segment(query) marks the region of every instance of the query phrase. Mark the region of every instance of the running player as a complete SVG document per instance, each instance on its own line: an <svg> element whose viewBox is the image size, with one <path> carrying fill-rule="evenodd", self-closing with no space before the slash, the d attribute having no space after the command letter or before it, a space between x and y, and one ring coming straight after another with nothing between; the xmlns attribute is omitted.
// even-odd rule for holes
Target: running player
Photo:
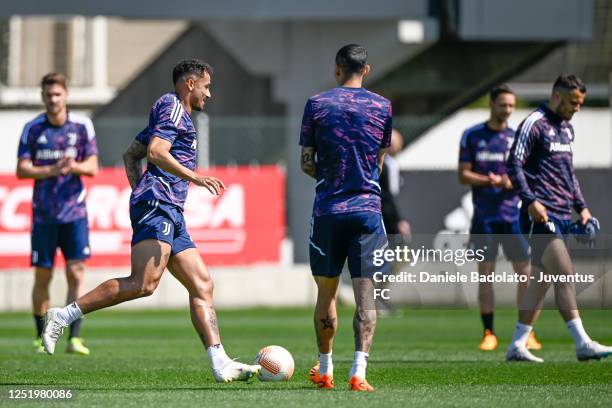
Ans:
<svg viewBox="0 0 612 408"><path fill-rule="evenodd" d="M382 221L379 179L386 149L390 144L392 125L391 105L388 100L363 88L362 83L370 70L367 60L367 51L362 46L351 44L340 48L335 59L335 79L339 86L309 98L305 107L300 136L302 170L317 181L310 238L310 264L318 290L314 319L319 355L319 362L310 372L310 380L322 388L334 388L332 346L337 327L336 301L340 275L347 257L356 303L356 310L353 322L355 334L355 355L349 378L350 389L358 391L374 391L366 380L367 359L376 324L376 310L366 301L372 299L373 285L371 277L361 270L361 259L368 235L386 238Z"/></svg>
<svg viewBox="0 0 612 408"><path fill-rule="evenodd" d="M84 189L81 176L93 177L98 171L98 153L93 125L87 117L68 112L66 107L68 92L65 76L56 72L44 76L41 81L42 97L46 111L25 125L19 144L16 174L18 178L30 178L35 180L32 207L33 220L31 240L31 263L35 270L35 277L32 292L33 311L37 334L34 344L35 353L45 353L41 338L44 322L44 317L49 305L49 285L52 278L56 249L60 248L65 259L68 289L67 302L72 302L82 294L85 260L90 257L88 224ZM81 321L80 317L71 323L67 352L82 355L89 355L90 351L84 344L80 335Z"/></svg>
<svg viewBox="0 0 612 408"><path fill-rule="evenodd" d="M514 140L514 130L508 126L508 120L515 107L515 94L508 85L503 84L490 90L490 116L488 120L466 130L461 138L459 164L459 179L461 183L471 185L474 211L470 233L471 244L478 248L485 248L484 261L478 263L479 275L486 276L494 273L499 245L503 245L505 255L512 263L514 272L519 275L530 276L530 267L527 241L521 233L519 223L519 199L506 173L506 161L509 150ZM484 328L484 335L479 347L482 351L491 351L497 349L498 341L494 331L494 301L493 282L479 282L478 295L481 317ZM527 345L529 349L542 349L532 331ZM517 305L528 285L528 281L517 285Z"/></svg>
<svg viewBox="0 0 612 408"><path fill-rule="evenodd" d="M214 377L217 382L229 382L235 380L247 380L258 372L260 365L251 366L235 362L227 356L221 343L213 301L213 283L205 265L187 231L183 215L183 209L190 182L207 189L214 195L220 195L225 188L222 181L210 176L203 176L195 173L196 161L196 132L190 115L194 111L203 111L206 100L211 97L210 91L212 68L207 64L198 60L186 60L178 63L173 70L174 93L168 93L159 98L150 111L148 126L131 145L125 156L147 157L148 167L142 176L134 174L135 167L127 164L126 169L133 190L130 200L130 217L133 229L132 246L132 269L130 277L110 279L64 308L55 308L48 311L42 337L45 350L50 354L54 353L55 344L66 326L84 314L130 300L151 295L155 290L166 267L188 289L192 322L206 349L211 362Z"/></svg>
<svg viewBox="0 0 612 408"><path fill-rule="evenodd" d="M570 121L584 103L586 88L582 81L574 75L559 76L553 85L552 94L547 104L543 104L530 114L520 125L508 161L508 173L522 201L520 220L522 231L531 238L531 262L534 268L553 276L574 275L575 271L565 242L572 224L572 208L578 213L582 224L595 223L584 199L573 168L573 144L575 133ZM569 278L566 282L556 283L554 289L558 309L564 320L575 343L575 349L578 360L599 359L612 354L612 347L601 345L590 338L583 327L577 306L574 285ZM516 329L506 355L506 361L544 362L526 349L526 342L539 315L549 284L536 278L530 284L521 302Z"/></svg>

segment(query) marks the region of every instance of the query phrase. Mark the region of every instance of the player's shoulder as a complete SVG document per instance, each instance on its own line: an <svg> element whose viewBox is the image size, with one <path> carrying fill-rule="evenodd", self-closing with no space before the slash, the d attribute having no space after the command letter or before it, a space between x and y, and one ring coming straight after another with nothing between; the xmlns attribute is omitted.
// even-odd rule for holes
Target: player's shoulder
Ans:
<svg viewBox="0 0 612 408"><path fill-rule="evenodd" d="M543 123L547 123L548 121L547 113L545 107L540 106L535 109L529 113L529 114L519 125L517 130L522 134L524 133L528 133L533 130L539 128Z"/></svg>
<svg viewBox="0 0 612 408"><path fill-rule="evenodd" d="M46 117L45 113L41 113L25 124L23 129L22 136L22 141L25 143L30 135L34 130L39 129L42 124L46 121Z"/></svg>
<svg viewBox="0 0 612 408"><path fill-rule="evenodd" d="M385 106L389 106L391 105L391 101L385 97L372 91L363 88L364 93L373 101L376 102Z"/></svg>
<svg viewBox="0 0 612 408"><path fill-rule="evenodd" d="M41 113L35 117L24 125L24 129L30 129L35 126L44 123L46 120L46 115L45 113Z"/></svg>
<svg viewBox="0 0 612 408"><path fill-rule="evenodd" d="M157 99L153 106L154 108L158 109L158 110L162 108L173 107L180 105L181 105L180 101L175 93L171 92L164 94Z"/></svg>
<svg viewBox="0 0 612 408"><path fill-rule="evenodd" d="M92 122L90 118L88 116L81 114L73 112L68 112L68 121L74 123L83 125L87 126L91 124Z"/></svg>
<svg viewBox="0 0 612 408"><path fill-rule="evenodd" d="M92 121L88 116L81 114L73 112L68 112L68 121L75 124L80 125L86 130L87 134L90 139L95 136L95 133Z"/></svg>
<svg viewBox="0 0 612 408"><path fill-rule="evenodd" d="M463 131L462 138L462 143L464 143L471 139L480 135L485 131L486 131L486 123L482 122L467 128Z"/></svg>

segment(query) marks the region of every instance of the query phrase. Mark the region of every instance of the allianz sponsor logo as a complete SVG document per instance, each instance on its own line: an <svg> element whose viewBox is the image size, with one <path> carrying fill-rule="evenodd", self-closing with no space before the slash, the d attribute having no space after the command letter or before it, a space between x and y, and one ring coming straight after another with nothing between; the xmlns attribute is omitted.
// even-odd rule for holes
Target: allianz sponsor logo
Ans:
<svg viewBox="0 0 612 408"><path fill-rule="evenodd" d="M554 142L550 144L549 148L549 152L572 152L572 143L566 143Z"/></svg>
<svg viewBox="0 0 612 408"><path fill-rule="evenodd" d="M36 152L36 159L41 160L57 160L63 158L65 154L65 151L63 150L45 149L41 149Z"/></svg>
<svg viewBox="0 0 612 408"><path fill-rule="evenodd" d="M506 158L505 154L502 152L481 151L476 154L476 160L478 161L499 162L504 162Z"/></svg>

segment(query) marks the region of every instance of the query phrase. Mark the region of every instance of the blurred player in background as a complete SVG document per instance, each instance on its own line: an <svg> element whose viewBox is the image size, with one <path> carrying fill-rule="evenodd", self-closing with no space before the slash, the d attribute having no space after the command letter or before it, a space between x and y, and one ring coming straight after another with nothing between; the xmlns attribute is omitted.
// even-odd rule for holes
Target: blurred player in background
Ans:
<svg viewBox="0 0 612 408"><path fill-rule="evenodd" d="M572 75L558 77L553 86L552 94L547 104L543 104L530 114L520 125L508 161L508 173L522 200L520 219L522 231L531 238L531 260L534 270L542 270L547 275L572 277L575 272L566 243L572 224L572 208L579 214L579 225L599 227L597 220L593 218L584 199L573 168L573 143L575 136L573 127L569 122L585 101L586 88L580 79ZM557 306L575 343L575 349L578 360L599 359L612 354L612 347L601 345L590 338L583 327L577 306L574 286L570 278L569 282L557 282L554 287ZM519 308L519 317L514 334L506 355L508 361L543 362L541 358L534 356L526 347L527 340L538 317L550 283L542 282L537 278L529 286Z"/></svg>
<svg viewBox="0 0 612 408"><path fill-rule="evenodd" d="M377 236L386 238L381 213L379 177L383 164L384 154L390 143L392 126L391 105L388 100L363 88L361 84L371 69L367 62L367 51L362 46L351 44L340 48L335 59L335 78L339 86L309 98L305 107L300 136L302 170L317 181L310 236L310 264L318 290L314 319L319 355L318 364L310 371L310 380L322 388L334 388L332 354L332 346L337 327L336 301L340 275L347 257L355 295L356 307L353 323L355 334L355 355L349 378L350 389L358 391L374 391L366 380L367 359L376 324L376 309L367 303L373 299L373 281L362 271L361 261L365 236Z"/></svg>
<svg viewBox="0 0 612 408"><path fill-rule="evenodd" d="M519 222L519 199L506 172L506 161L508 152L514 140L515 132L508 125L508 120L515 108L515 95L511 88L504 84L490 90L490 116L488 120L466 130L461 138L459 164L459 181L463 184L471 185L474 211L470 232L470 243L476 248L485 248L484 261L477 263L480 276L487 276L494 273L499 245L503 245L504 254L511 262L516 275L530 276L529 249L528 242L521 232ZM484 331L483 338L479 346L480 350L488 351L495 350L499 344L494 331L494 294L492 282L480 282L478 292L480 310ZM517 288L517 305L528 287L528 282L521 282ZM532 331L526 347L534 349L542 349Z"/></svg>
<svg viewBox="0 0 612 408"><path fill-rule="evenodd" d="M411 236L411 230L409 222L403 217L402 212L399 208L397 201L399 195L401 184L401 176L399 166L395 157L403 148L404 142L402 135L398 130L394 129L392 131L391 143L387 153L384 157L384 165L382 173L380 175L381 197L381 209L384 223L387 234L400 236L403 242L409 241Z"/></svg>
<svg viewBox="0 0 612 408"><path fill-rule="evenodd" d="M32 294L33 310L37 333L34 343L35 352L44 353L41 337L44 323L43 317L49 306L49 290L57 247L61 248L66 264L66 275L68 286L67 303L72 302L82 295L85 261L90 255L88 224L84 190L81 175L92 177L98 172L98 153L93 125L88 118L67 111L68 91L65 76L55 72L44 76L41 81L42 97L46 111L25 125L18 148L18 162L16 172L18 178L31 178L35 180L32 207L33 220L31 242L31 263L35 268L35 279ZM80 333L82 318L71 321L67 352L82 355L89 355L90 351L83 343Z"/></svg>
<svg viewBox="0 0 612 408"><path fill-rule="evenodd" d="M190 182L207 189L214 195L220 195L225 188L224 183L214 177L200 175L195 172L196 162L196 131L191 118L192 111L202 111L210 93L212 69L209 65L198 60L185 60L178 63L173 70L174 93L165 94L157 100L150 111L149 124L137 137L124 156L127 176L133 189L130 201L130 217L133 230L131 259L132 268L130 277L110 279L64 308L49 309L43 333L43 343L47 352L53 354L56 341L61 335L64 327L85 314L123 302L150 295L154 292L166 267L188 289L192 322L206 349L211 362L214 377L217 382L228 382L236 380L247 380L257 373L261 366L250 366L234 361L227 356L221 343L213 301L213 281L187 230L183 214L183 209ZM141 173L140 160L146 156L148 163L146 171Z"/></svg>
<svg viewBox="0 0 612 408"><path fill-rule="evenodd" d="M403 135L396 129L392 129L391 143L384 157L383 170L381 174L379 183L381 188L381 208L384 226L388 237L390 248L408 244L411 240L411 228L409 222L404 218L397 202L400 190L402 180L399 165L395 157L403 149L404 143ZM377 301L377 306L378 316L387 316L396 312L390 301L380 298ZM399 270L400 263L394 263L393 268L394 272ZM386 282L380 285L381 289L388 288L388 283Z"/></svg>

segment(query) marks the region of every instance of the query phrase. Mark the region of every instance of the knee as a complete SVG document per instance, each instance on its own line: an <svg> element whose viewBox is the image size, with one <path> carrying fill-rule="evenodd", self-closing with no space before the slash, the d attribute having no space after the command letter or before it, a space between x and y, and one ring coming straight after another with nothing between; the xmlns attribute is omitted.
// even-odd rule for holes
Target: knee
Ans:
<svg viewBox="0 0 612 408"><path fill-rule="evenodd" d="M139 284L135 286L135 290L137 298L138 297L147 297L152 295L155 291L159 284L159 280L153 280L149 281L141 282Z"/></svg>
<svg viewBox="0 0 612 408"><path fill-rule="evenodd" d="M358 308L355 313L355 321L368 326L371 326L375 324L377 320L376 310L371 310L362 308Z"/></svg>
<svg viewBox="0 0 612 408"><path fill-rule="evenodd" d="M211 298L213 294L214 288L214 284L212 280L208 274L198 279L195 283L195 293L194 295L200 298L207 299Z"/></svg>

